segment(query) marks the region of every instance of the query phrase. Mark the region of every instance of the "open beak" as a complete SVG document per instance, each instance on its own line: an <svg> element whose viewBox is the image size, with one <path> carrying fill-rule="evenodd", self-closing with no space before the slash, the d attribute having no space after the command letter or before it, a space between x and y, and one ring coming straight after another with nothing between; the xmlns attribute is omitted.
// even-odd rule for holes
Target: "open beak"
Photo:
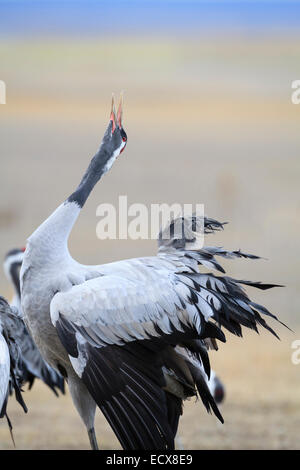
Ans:
<svg viewBox="0 0 300 470"><path fill-rule="evenodd" d="M119 105L118 109L117 118L117 123L120 129L122 128L122 124L123 108L123 92L121 92Z"/></svg>
<svg viewBox="0 0 300 470"><path fill-rule="evenodd" d="M113 134L116 128L116 125L117 121L115 109L114 100L114 94L112 94L112 103L111 110L110 119L112 122L112 132Z"/></svg>
<svg viewBox="0 0 300 470"><path fill-rule="evenodd" d="M114 93L112 96L112 103L111 110L110 119L112 122L112 133L114 132L117 126L121 129L122 127L123 106L123 91L120 96L120 100L117 114L116 113L114 99Z"/></svg>

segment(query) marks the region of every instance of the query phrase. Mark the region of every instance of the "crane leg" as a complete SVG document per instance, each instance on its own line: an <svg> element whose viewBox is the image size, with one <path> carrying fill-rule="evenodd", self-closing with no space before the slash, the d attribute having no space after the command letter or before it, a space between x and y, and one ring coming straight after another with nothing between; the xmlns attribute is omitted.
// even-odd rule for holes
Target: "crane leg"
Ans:
<svg viewBox="0 0 300 470"><path fill-rule="evenodd" d="M181 436L179 435L176 437L175 438L176 449L181 450L185 450L184 447L184 446L182 442Z"/></svg>
<svg viewBox="0 0 300 470"><path fill-rule="evenodd" d="M88 434L90 442L91 448L93 450L99 450L97 441L94 427L89 430L88 429Z"/></svg>

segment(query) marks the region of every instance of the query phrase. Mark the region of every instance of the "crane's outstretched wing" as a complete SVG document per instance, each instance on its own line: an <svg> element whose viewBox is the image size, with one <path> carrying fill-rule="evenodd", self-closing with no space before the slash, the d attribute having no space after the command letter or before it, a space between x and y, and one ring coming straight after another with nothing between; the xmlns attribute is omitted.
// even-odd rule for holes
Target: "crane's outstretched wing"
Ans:
<svg viewBox="0 0 300 470"><path fill-rule="evenodd" d="M258 258L238 251L230 252L223 249L210 247L195 251L175 248L169 244L166 249L163 244L157 257L127 260L98 267L99 276L74 286L68 292L60 292L55 295L50 306L51 318L66 349L76 373L80 376L115 431L124 448L154 448L154 438L157 448L173 448L173 443L167 417L167 407L161 391L164 386L159 352L168 345L187 344L197 339L214 338L225 341L221 326L241 337L243 326L257 331L257 325L261 325L276 335L260 314L277 318L262 306L251 301L241 287L242 282L228 277L198 272L199 265L225 272L214 256ZM245 282L256 287L267 288L262 284Z"/></svg>

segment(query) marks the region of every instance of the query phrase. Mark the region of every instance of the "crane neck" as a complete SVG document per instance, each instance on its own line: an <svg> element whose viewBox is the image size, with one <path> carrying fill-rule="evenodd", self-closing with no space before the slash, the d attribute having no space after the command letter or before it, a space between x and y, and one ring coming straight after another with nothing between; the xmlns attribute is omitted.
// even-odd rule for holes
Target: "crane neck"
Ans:
<svg viewBox="0 0 300 470"><path fill-rule="evenodd" d="M64 260L70 257L68 249L68 239L71 231L79 215L81 208L75 201L71 202L65 201L38 227L28 239L28 243L26 247L25 258L26 259L30 252L30 259L34 258L36 263L40 263L42 265L60 260Z"/></svg>
<svg viewBox="0 0 300 470"><path fill-rule="evenodd" d="M15 294L19 299L20 297L20 269L21 265L14 264L12 267L11 272L11 276L12 282L14 286Z"/></svg>
<svg viewBox="0 0 300 470"><path fill-rule="evenodd" d="M102 163L108 161L111 157L105 147L101 146L99 150L92 159L86 171L77 188L69 197L66 202L74 202L81 208L83 207L94 187L100 179L105 172L109 169L107 163Z"/></svg>
<svg viewBox="0 0 300 470"><path fill-rule="evenodd" d="M79 215L81 210L94 187L101 177L109 168L107 162L110 156L105 148L101 145L98 151L91 161L87 169L76 190L69 196L67 200L56 209L37 229L29 238L26 250L30 249L31 253L36 253L44 263L53 261L62 260L70 257L68 249L68 240L72 229Z"/></svg>

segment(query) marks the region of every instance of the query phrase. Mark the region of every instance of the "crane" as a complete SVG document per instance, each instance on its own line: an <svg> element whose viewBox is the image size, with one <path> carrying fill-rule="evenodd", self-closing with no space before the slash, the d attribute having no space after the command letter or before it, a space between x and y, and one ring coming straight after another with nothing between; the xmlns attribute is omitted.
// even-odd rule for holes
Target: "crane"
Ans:
<svg viewBox="0 0 300 470"><path fill-rule="evenodd" d="M207 411L212 411L222 423L223 419L208 388L205 376L210 374L208 345L226 341L223 329L241 337L243 327L257 331L259 325L278 336L262 316L278 319L263 306L251 300L245 291L244 285L267 290L275 285L234 279L226 275L219 258L236 258L255 259L259 257L239 251L228 251L219 247L198 248L194 241L196 237L197 216L179 222L188 223L192 236L179 240L173 236L166 242L164 237L158 236L158 251L156 255L91 266L81 264L72 258L68 248L68 237L95 184L108 172L127 144L127 136L123 126L123 105L121 100L116 113L113 100L109 123L100 146L75 190L28 238L21 270L21 299L25 322L44 359L66 378L74 404L87 430L92 449L98 449L94 425L95 409L99 407L124 449L173 449L179 419L182 412L182 400L192 396L199 395ZM203 222L205 234L223 229L223 223L206 217ZM197 366L203 364L203 371Z"/></svg>

